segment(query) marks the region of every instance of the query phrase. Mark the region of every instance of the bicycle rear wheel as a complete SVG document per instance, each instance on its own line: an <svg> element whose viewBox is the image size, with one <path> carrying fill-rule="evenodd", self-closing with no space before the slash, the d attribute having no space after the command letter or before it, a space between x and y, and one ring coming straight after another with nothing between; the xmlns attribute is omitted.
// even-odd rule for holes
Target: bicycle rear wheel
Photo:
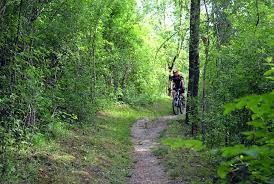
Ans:
<svg viewBox="0 0 274 184"><path fill-rule="evenodd" d="M183 115L184 112L185 107L186 109L186 102L184 96L182 96L181 101L181 112Z"/></svg>

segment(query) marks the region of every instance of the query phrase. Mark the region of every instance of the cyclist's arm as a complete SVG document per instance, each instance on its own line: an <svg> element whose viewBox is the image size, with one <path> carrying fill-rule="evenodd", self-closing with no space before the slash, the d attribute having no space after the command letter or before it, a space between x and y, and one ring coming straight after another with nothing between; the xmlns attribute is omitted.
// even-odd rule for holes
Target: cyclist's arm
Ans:
<svg viewBox="0 0 274 184"><path fill-rule="evenodd" d="M181 83L181 85L184 93L185 88L184 87L184 80L182 78Z"/></svg>

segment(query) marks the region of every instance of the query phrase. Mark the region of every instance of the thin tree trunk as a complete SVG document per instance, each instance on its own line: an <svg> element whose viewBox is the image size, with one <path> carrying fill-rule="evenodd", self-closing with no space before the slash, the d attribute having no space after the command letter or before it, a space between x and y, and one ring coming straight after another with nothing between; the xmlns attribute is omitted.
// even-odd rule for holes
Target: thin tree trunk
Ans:
<svg viewBox="0 0 274 184"><path fill-rule="evenodd" d="M209 47L210 43L209 32L209 24L210 20L208 10L208 8L205 0L204 0L204 4L206 12L207 20L206 32L205 47L205 63L203 71L203 78L202 95L202 114L201 118L202 134L202 139L204 143L205 141L205 129L204 120L205 106L206 96L205 92L206 84L206 71L209 59Z"/></svg>
<svg viewBox="0 0 274 184"><path fill-rule="evenodd" d="M6 0L4 0L2 4L1 3L0 12L0 16L4 16L7 4Z"/></svg>
<svg viewBox="0 0 274 184"><path fill-rule="evenodd" d="M95 55L96 48L97 32L99 24L99 22L104 11L102 11L102 6L99 11L98 17L95 24L95 29L92 36L91 32L90 35L92 37L91 44L92 45L91 50L91 56L92 60L91 67L92 69L91 73L92 77L91 82L91 94L92 102L95 103L96 99L96 53Z"/></svg>
<svg viewBox="0 0 274 184"><path fill-rule="evenodd" d="M92 51L92 67L93 71L92 76L92 100L94 104L96 100L96 67L95 69L96 65L96 61L95 52L96 46L97 32L99 19L96 24L96 28L93 36Z"/></svg>
<svg viewBox="0 0 274 184"><path fill-rule="evenodd" d="M121 82L121 86L123 94L123 96L125 96L126 88L126 86L129 74L129 64L127 63L125 67L124 74Z"/></svg>
<svg viewBox="0 0 274 184"><path fill-rule="evenodd" d="M189 76L187 105L186 123L191 123L191 132L193 136L196 131L197 131L198 109L197 102L196 102L198 94L199 74L200 73L199 68L199 37L200 15L200 0L191 0L190 21L190 33L189 54Z"/></svg>
<svg viewBox="0 0 274 184"><path fill-rule="evenodd" d="M96 45L97 31L98 23L99 19L98 18L95 26L95 29L93 34L90 33L91 39L91 46L92 44L90 52L91 60L91 66L90 64L91 70L91 98L93 103L95 103L96 99L96 89L95 91L96 85L96 69L95 71L96 63L95 53Z"/></svg>
<svg viewBox="0 0 274 184"><path fill-rule="evenodd" d="M20 30L21 24L21 20L23 8L23 0L20 0L19 10L18 15L16 35L14 39L14 43L16 46L14 46L13 51L14 58L17 54L17 50L16 47L18 45L19 39ZM10 79L9 83L10 92L12 92L14 87L16 83L16 71L11 68L9 69ZM13 61L9 64L13 65L13 63L11 63L15 61Z"/></svg>
<svg viewBox="0 0 274 184"><path fill-rule="evenodd" d="M99 22L101 19L103 15L105 10L108 7L100 7L99 13L95 24L95 29L92 36L92 46L91 50L92 64L92 96L92 102L95 103L96 101L96 76L97 78L96 69L96 53L95 55L96 49L97 32L98 30ZM112 3L111 1L110 3Z"/></svg>
<svg viewBox="0 0 274 184"><path fill-rule="evenodd" d="M20 3L20 9L18 15L17 31L17 33L15 39L15 44L17 44L19 39L20 28L21 22L22 9L23 5L23 0L21 0Z"/></svg>
<svg viewBox="0 0 274 184"><path fill-rule="evenodd" d="M258 0L255 0L256 9L257 15L256 28L257 28L260 22L260 18L259 7Z"/></svg>

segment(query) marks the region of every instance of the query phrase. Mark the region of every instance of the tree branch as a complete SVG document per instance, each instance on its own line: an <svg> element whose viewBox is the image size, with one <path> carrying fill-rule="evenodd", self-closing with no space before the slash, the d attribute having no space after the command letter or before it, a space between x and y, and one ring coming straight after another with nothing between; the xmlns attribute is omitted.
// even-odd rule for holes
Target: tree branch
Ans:
<svg viewBox="0 0 274 184"><path fill-rule="evenodd" d="M4 15L7 4L7 2L4 2L4 3L0 10L0 16Z"/></svg>
<svg viewBox="0 0 274 184"><path fill-rule="evenodd" d="M255 0L256 5L257 17L256 27L258 27L259 21L260 23L260 18L259 9L258 0Z"/></svg>
<svg viewBox="0 0 274 184"><path fill-rule="evenodd" d="M176 32L173 34L164 41L157 50L155 56L154 60L155 60L158 54L158 53L160 50L166 43L167 42L174 36L179 33L177 32Z"/></svg>

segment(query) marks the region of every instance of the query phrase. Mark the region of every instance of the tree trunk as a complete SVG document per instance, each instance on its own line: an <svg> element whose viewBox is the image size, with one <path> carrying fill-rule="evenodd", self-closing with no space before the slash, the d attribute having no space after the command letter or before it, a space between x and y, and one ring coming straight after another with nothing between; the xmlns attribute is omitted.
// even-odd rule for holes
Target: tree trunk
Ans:
<svg viewBox="0 0 274 184"><path fill-rule="evenodd" d="M209 26L210 20L207 6L206 1L207 0L204 0L204 4L206 12L207 19L206 32L206 36L204 40L205 50L205 63L203 71L203 76L202 95L202 110L201 121L202 135L202 139L204 143L205 141L205 123L204 125L205 121L204 115L205 111L206 95L206 75L207 67L209 59L209 49L210 43L209 30Z"/></svg>
<svg viewBox="0 0 274 184"><path fill-rule="evenodd" d="M187 100L187 106L186 123L191 123L192 128L191 129L192 136L197 131L198 113L198 109L197 102L196 102L198 94L199 74L199 36L200 14L200 0L191 0L190 21L190 33L189 54L189 78Z"/></svg>

